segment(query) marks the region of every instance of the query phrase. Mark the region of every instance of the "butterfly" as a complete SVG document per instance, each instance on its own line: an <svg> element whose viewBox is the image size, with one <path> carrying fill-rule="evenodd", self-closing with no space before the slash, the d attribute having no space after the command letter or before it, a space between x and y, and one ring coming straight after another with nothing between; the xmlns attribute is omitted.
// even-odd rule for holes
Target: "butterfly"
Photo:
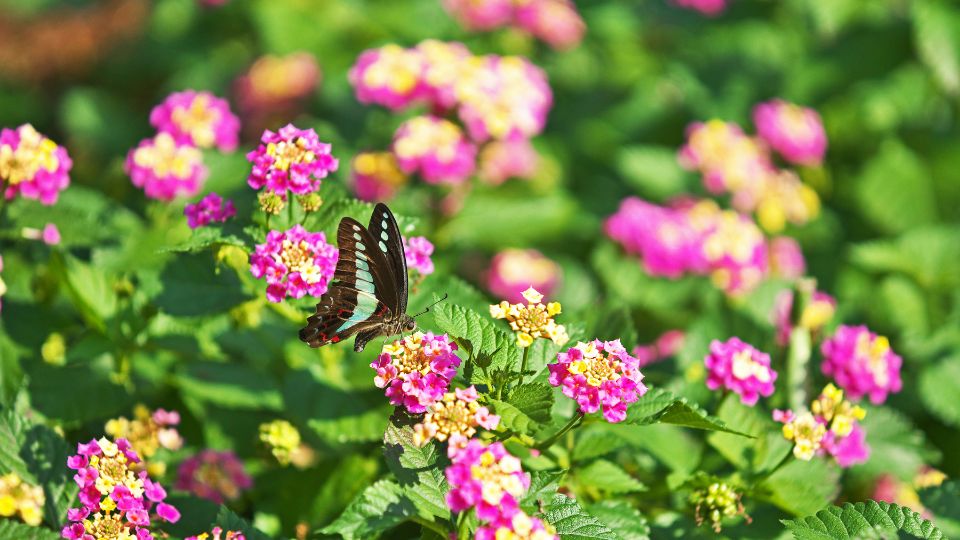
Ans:
<svg viewBox="0 0 960 540"><path fill-rule="evenodd" d="M380 203L375 206L368 228L348 216L340 221L337 234L339 253L334 279L316 307L316 312L307 319L307 324L299 333L300 339L314 348L344 340L356 334L354 349L358 352L362 351L368 342L379 336L390 336L417 329L415 319L406 313L409 289L404 246L396 219L386 205Z"/></svg>

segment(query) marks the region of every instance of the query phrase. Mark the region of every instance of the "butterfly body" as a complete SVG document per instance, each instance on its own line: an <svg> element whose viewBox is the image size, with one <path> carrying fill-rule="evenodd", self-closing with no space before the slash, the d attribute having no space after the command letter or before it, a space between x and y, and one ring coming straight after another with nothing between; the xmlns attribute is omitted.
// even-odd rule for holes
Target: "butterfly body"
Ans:
<svg viewBox="0 0 960 540"><path fill-rule="evenodd" d="M403 244L398 225L391 211L382 203L376 205L369 226L365 227L352 218L342 218L338 228L339 256L333 282L316 307L316 312L308 318L308 324L300 332L300 339L313 347L339 342L356 334L355 351L362 351L368 342L379 336L388 336L414 330L416 326L414 319L406 314L408 295L407 269Z"/></svg>

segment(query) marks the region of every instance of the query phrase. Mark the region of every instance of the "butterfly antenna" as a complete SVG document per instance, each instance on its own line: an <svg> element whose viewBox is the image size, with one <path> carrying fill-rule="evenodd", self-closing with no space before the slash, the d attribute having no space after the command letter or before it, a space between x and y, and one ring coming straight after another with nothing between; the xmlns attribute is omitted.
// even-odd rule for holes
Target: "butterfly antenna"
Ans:
<svg viewBox="0 0 960 540"><path fill-rule="evenodd" d="M412 316L412 318L416 318L421 315L425 314L430 311L431 308L441 302L445 301L448 297L448 293L445 293L443 297L436 301L431 304L420 312Z"/></svg>

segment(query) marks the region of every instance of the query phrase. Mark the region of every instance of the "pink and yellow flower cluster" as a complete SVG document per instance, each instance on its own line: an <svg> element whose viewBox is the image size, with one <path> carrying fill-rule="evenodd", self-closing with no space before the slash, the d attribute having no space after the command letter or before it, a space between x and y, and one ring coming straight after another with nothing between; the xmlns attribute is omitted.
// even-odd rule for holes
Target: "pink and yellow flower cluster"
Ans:
<svg viewBox="0 0 960 540"><path fill-rule="evenodd" d="M547 296L551 296L559 284L561 273L559 265L535 249L505 249L493 257L486 275L486 282L488 290L497 298L503 298L512 303L524 301L523 291L532 288Z"/></svg>
<svg viewBox="0 0 960 540"><path fill-rule="evenodd" d="M703 359L708 374L706 382L708 388L715 390L722 388L738 394L742 403L750 406L755 405L760 396L768 397L772 395L775 389L774 384L778 374L772 369L770 356L733 336L725 342L715 340L711 342L708 355Z"/></svg>
<svg viewBox="0 0 960 540"><path fill-rule="evenodd" d="M823 355L822 372L833 379L852 399L858 400L867 395L873 404L882 404L887 398L888 394L898 392L903 388L900 373L903 359L893 351L887 338L873 333L865 326L855 326L841 325L830 338L826 339L821 345L821 351Z"/></svg>
<svg viewBox="0 0 960 540"><path fill-rule="evenodd" d="M31 124L25 124L15 129L3 128L0 132L0 187L6 200L10 200L19 195L26 198L38 200L45 205L51 205L57 202L59 195L70 183L69 173L72 167L72 161L67 153L66 149L40 133Z"/></svg>
<svg viewBox="0 0 960 540"><path fill-rule="evenodd" d="M426 237L418 236L419 237L402 238L406 262L408 269L412 270L421 276L426 276L434 273L434 264L431 257L434 251L434 246Z"/></svg>
<svg viewBox="0 0 960 540"><path fill-rule="evenodd" d="M218 503L237 499L244 491L252 487L252 479L246 472L242 463L233 452L205 449L183 461L177 471L176 489L189 492L196 496Z"/></svg>
<svg viewBox="0 0 960 540"><path fill-rule="evenodd" d="M835 459L841 467L849 467L868 460L871 448L866 444L865 432L858 422L866 416L866 411L844 399L844 392L829 383L812 404L809 411L805 410L800 412L775 410L773 414L774 421L783 422L782 433L785 438L794 443L793 454L798 459L808 461L818 455L828 455Z"/></svg>
<svg viewBox="0 0 960 540"><path fill-rule="evenodd" d="M280 302L286 297L301 298L307 295L320 298L326 291L335 271L338 255L338 249L327 243L323 232L311 233L298 224L285 232L271 231L267 234L265 243L256 245L255 251L250 257L250 267L252 275L258 279L265 278L268 284L266 293L269 301Z"/></svg>
<svg viewBox="0 0 960 540"><path fill-rule="evenodd" d="M193 229L205 226L215 222L225 222L236 214L236 209L234 203L229 200L224 200L221 196L216 193L210 193L196 203L185 205L184 213L187 218L188 226Z"/></svg>
<svg viewBox="0 0 960 540"><path fill-rule="evenodd" d="M45 502L45 495L42 487L29 484L22 479L16 473L12 472L0 477L0 517L18 517L25 523L32 526L38 526L43 521L43 509Z"/></svg>
<svg viewBox="0 0 960 540"><path fill-rule="evenodd" d="M392 405L403 406L408 411L415 414L427 412L435 403L443 399L462 360L456 355L457 344L452 342L447 335L436 335L428 333L417 332L384 346L382 352L371 366L377 373L374 382L378 388L386 388L386 394Z"/></svg>
<svg viewBox="0 0 960 540"><path fill-rule="evenodd" d="M443 0L443 7L465 27L470 30L485 31L507 26L512 26L532 35L545 42L555 49L563 50L573 48L579 44L586 30L585 24L571 0Z"/></svg>
<svg viewBox="0 0 960 540"><path fill-rule="evenodd" d="M174 451L180 449L183 444L183 440L177 428L180 422L180 415L175 411L167 411L163 409L157 409L151 412L145 405L137 405L134 409L133 419L120 417L107 421L104 427L105 434L115 440L124 439L128 441L133 449L146 463L142 462L133 467L139 469L145 466L149 473L155 475L162 475L165 470L163 462L155 462L151 460L160 449Z"/></svg>
<svg viewBox="0 0 960 540"><path fill-rule="evenodd" d="M94 540L105 538L124 540L153 540L152 530L155 519L171 523L178 521L181 513L174 507L164 502L167 494L161 485L152 481L146 471L135 472L135 467L141 460L126 439L118 439L114 442L105 438L84 443L78 444L78 453L67 460L68 467L77 471L73 478L80 487L79 498L83 506L68 510L68 524L62 529L62 537L71 540Z"/></svg>
<svg viewBox="0 0 960 540"><path fill-rule="evenodd" d="M605 229L607 235L621 244L628 253L639 255L646 271L651 275L677 278L687 274L709 275L716 286L731 294L745 293L756 287L768 273L767 246L762 232L749 218L731 210L722 210L711 200L694 201L681 200L670 206L659 206L631 196L623 201L617 213L606 220Z"/></svg>
<svg viewBox="0 0 960 540"><path fill-rule="evenodd" d="M550 385L561 387L564 394L577 402L582 413L594 413L601 409L604 417L608 422L615 423L625 420L628 405L635 402L648 390L642 382L643 376L639 370L639 360L628 353L618 340L606 341L595 340L587 343L581 342L557 355L557 362L548 364Z"/></svg>
<svg viewBox="0 0 960 540"><path fill-rule="evenodd" d="M289 123L275 132L266 129L261 138L261 143L258 148L248 153L247 158L253 165L251 173L248 178L248 185L257 190L264 189L286 200L288 191L296 195L306 195L314 193L320 189L322 179L332 172L337 170L339 163L331 154L331 145L321 142L313 129L301 130Z"/></svg>
<svg viewBox="0 0 960 540"><path fill-rule="evenodd" d="M448 454L453 455L466 445L468 440L475 435L477 426L494 431L499 425L500 417L490 413L488 408L478 403L478 395L475 387L471 386L465 389L457 389L453 392L446 393L429 407L422 421L414 426L413 443L421 447L433 439L441 442L448 441Z"/></svg>
<svg viewBox="0 0 960 540"><path fill-rule="evenodd" d="M490 315L496 319L505 319L516 334L518 347L525 348L531 346L536 338L542 338L549 339L559 346L565 344L569 338L565 327L556 323L554 317L562 312L562 305L558 302L541 303L545 296L531 286L521 294L527 304L519 303L511 304L506 301L502 301L498 304L490 305Z"/></svg>

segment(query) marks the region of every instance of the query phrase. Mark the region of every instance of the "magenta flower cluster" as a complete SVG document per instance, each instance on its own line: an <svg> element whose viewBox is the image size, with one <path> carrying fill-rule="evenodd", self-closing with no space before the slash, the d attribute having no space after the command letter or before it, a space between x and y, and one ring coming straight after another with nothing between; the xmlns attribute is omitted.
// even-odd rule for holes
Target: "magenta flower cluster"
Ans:
<svg viewBox="0 0 960 540"><path fill-rule="evenodd" d="M428 408L442 398L447 391L461 363L461 359L456 355L457 345L451 341L446 334L436 335L429 333L417 332L384 346L382 353L370 366L377 372L374 381L377 387L386 389L385 394L393 405L405 407L409 412L416 414L427 412Z"/></svg>
<svg viewBox="0 0 960 540"><path fill-rule="evenodd" d="M160 132L169 133L175 140L201 148L217 148L223 151L233 151L237 147L240 128L239 118L232 113L226 100L204 91L187 90L170 94L164 101L155 107L150 114L150 124Z"/></svg>
<svg viewBox="0 0 960 540"><path fill-rule="evenodd" d="M532 35L545 42L555 49L564 50L578 46L585 32L586 27L572 0L443 0L444 8L469 30L485 31L507 26L512 26Z"/></svg>
<svg viewBox="0 0 960 540"><path fill-rule="evenodd" d="M236 209L234 203L230 200L225 200L216 193L210 193L195 204L186 204L184 211L185 216L187 217L188 225L191 229L202 227L214 222L225 222L236 214Z"/></svg>
<svg viewBox="0 0 960 540"><path fill-rule="evenodd" d="M478 178L488 184L499 185L512 178L527 179L533 179L538 171L541 162L539 155L528 138L515 137L507 139L490 141L482 147L479 157L479 163Z"/></svg>
<svg viewBox="0 0 960 540"><path fill-rule="evenodd" d="M636 402L648 389L642 382L643 376L639 370L639 360L628 353L619 340L607 341L594 340L588 343L581 342L563 352L558 353L556 362L548 365L550 385L562 387L563 394L575 400L583 413L594 413L601 409L605 419L612 423L623 421L626 417L627 405Z"/></svg>
<svg viewBox="0 0 960 540"><path fill-rule="evenodd" d="M834 458L841 467L846 468L866 462L869 458L871 449L866 440L866 431L858 422L854 422L847 436L838 436L834 430L828 430L821 441L821 446L826 454Z"/></svg>
<svg viewBox="0 0 960 540"><path fill-rule="evenodd" d="M117 439L116 443L103 438L78 445L78 454L68 457L67 466L77 471L73 478L80 488L79 497L82 506L68 510L68 523L62 530L62 537L71 540L96 540L103 538L135 537L139 540L153 540L151 530L153 516L170 523L178 522L180 515L176 508L164 502L167 494L163 487L150 479L146 471L134 472L133 467L141 461L126 439Z"/></svg>
<svg viewBox="0 0 960 540"><path fill-rule="evenodd" d="M472 439L451 456L451 465L444 471L450 487L446 497L447 506L454 512L462 512L475 509L477 518L483 521L495 522L519 511L519 500L530 486L530 478L522 469L520 460L509 454L501 442L486 444L476 439Z"/></svg>
<svg viewBox="0 0 960 540"><path fill-rule="evenodd" d="M434 251L434 245L425 237L420 236L416 237L403 238L403 243L407 268L414 270L422 276L428 275L434 273L434 264L431 258Z"/></svg>
<svg viewBox="0 0 960 540"><path fill-rule="evenodd" d="M685 341L685 333L681 330L669 330L660 335L653 343L637 345L632 351L632 355L638 359L638 366L641 368L674 356L679 353L683 346Z"/></svg>
<svg viewBox="0 0 960 540"><path fill-rule="evenodd" d="M644 268L650 275L677 278L687 274L709 275L716 286L731 294L745 293L756 287L768 273L767 246L762 232L750 219L731 210L721 210L711 201L678 201L671 207L658 206L635 197L629 197L622 202L619 211L605 221L606 234L622 245L627 252L640 256Z"/></svg>
<svg viewBox="0 0 960 540"><path fill-rule="evenodd" d="M419 116L402 123L395 133L392 148L399 169L406 174L419 173L425 182L433 184L447 183L452 184L463 182L473 174L476 164L477 146L465 137L460 127L448 120L432 116Z"/></svg>
<svg viewBox="0 0 960 540"><path fill-rule="evenodd" d="M251 134L259 134L272 123L283 118L295 118L302 110L304 103L319 84L321 77L320 67L311 53L301 51L282 56L266 55L257 59L246 72L236 78L233 85L233 92L239 109L244 119L244 131Z"/></svg>
<svg viewBox="0 0 960 540"><path fill-rule="evenodd" d="M258 190L263 188L285 198L288 190L297 195L305 195L318 191L322 181L329 173L337 170L339 163L331 154L331 145L321 142L313 129L301 130L289 123L275 132L267 130L263 133L259 147L248 153L247 158L253 165L252 171L248 178L248 186Z"/></svg>
<svg viewBox="0 0 960 540"><path fill-rule="evenodd" d="M495 298L501 298L506 300L510 303L527 303L522 293L531 287L547 297L552 297L561 280L562 274L560 266L537 250L531 249L506 249L496 254L491 260L485 279L487 287Z"/></svg>
<svg viewBox="0 0 960 540"><path fill-rule="evenodd" d="M789 162L800 165L819 165L823 160L827 147L827 138L820 115L815 110L790 103L779 99L755 105L753 117L759 137Z"/></svg>
<svg viewBox="0 0 960 540"><path fill-rule="evenodd" d="M772 395L775 389L774 384L778 376L771 366L771 356L734 337L724 342L715 340L711 342L708 354L703 361L708 373L706 383L711 390L724 389L738 394L742 403L750 406L755 405L760 396L768 397Z"/></svg>
<svg viewBox="0 0 960 540"><path fill-rule="evenodd" d="M252 479L246 472L242 463L233 452L206 449L184 460L179 467L177 472L176 489L190 492L198 497L218 503L236 499L245 491L252 487Z"/></svg>
<svg viewBox="0 0 960 540"><path fill-rule="evenodd" d="M867 396L873 404L882 404L889 394L898 392L903 388L900 373L903 359L893 351L887 338L873 333L865 326L840 325L832 336L821 343L821 351L823 355L822 372L833 379L847 394L851 399L857 400Z"/></svg>
<svg viewBox="0 0 960 540"><path fill-rule="evenodd" d="M266 294L270 302L280 302L286 297L301 298L307 295L320 298L326 291L335 271L338 258L338 249L327 243L323 232L311 233L298 224L286 231L270 231L267 235L265 243L256 245L255 251L250 257L251 273L258 279L265 278L268 284Z"/></svg>
<svg viewBox="0 0 960 540"><path fill-rule="evenodd" d="M69 173L72 167L72 162L65 148L38 132L29 124L24 124L15 129L3 128L0 132L0 187L6 200L10 200L19 195L26 198L38 200L45 205L54 205L60 194L70 183Z"/></svg>

